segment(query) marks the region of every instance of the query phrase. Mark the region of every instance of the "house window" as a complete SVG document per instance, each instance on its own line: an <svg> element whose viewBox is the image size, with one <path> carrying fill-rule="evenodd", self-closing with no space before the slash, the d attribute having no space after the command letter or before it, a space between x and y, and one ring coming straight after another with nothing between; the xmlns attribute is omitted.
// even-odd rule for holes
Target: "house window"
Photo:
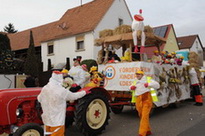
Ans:
<svg viewBox="0 0 205 136"><path fill-rule="evenodd" d="M77 37L76 38L76 51L84 51L85 50L84 43L84 36L79 36Z"/></svg>
<svg viewBox="0 0 205 136"><path fill-rule="evenodd" d="M123 25L123 19L119 18L118 20L119 24L119 26Z"/></svg>
<svg viewBox="0 0 205 136"><path fill-rule="evenodd" d="M48 46L48 55L53 55L54 53L54 46L53 42L51 42L47 44Z"/></svg>
<svg viewBox="0 0 205 136"><path fill-rule="evenodd" d="M81 50L84 49L84 41L78 41L77 44L77 50Z"/></svg>
<svg viewBox="0 0 205 136"><path fill-rule="evenodd" d="M198 42L197 40L196 42L196 49L198 50L199 49Z"/></svg>

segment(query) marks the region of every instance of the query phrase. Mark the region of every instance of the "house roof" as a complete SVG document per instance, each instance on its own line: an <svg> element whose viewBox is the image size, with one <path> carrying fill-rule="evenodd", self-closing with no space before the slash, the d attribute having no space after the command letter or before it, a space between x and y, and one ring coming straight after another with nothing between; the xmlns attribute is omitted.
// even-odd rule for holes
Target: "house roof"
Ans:
<svg viewBox="0 0 205 136"><path fill-rule="evenodd" d="M165 25L153 27L154 34L165 39L166 40L168 39L170 31L172 30L170 29L173 29L175 37L176 37L176 35L174 29L173 24L169 24ZM149 58L150 57L154 54L155 49L156 50L158 50L156 46L147 46L149 47L145 47L147 48L146 52ZM166 44L167 43L165 43L160 46L160 50L161 52L164 48Z"/></svg>
<svg viewBox="0 0 205 136"><path fill-rule="evenodd" d="M179 48L182 49L190 49L194 43L194 42L198 36L199 35L190 35L188 36L178 37L177 39L179 44Z"/></svg>
<svg viewBox="0 0 205 136"><path fill-rule="evenodd" d="M0 31L0 34L7 35L7 33L5 32Z"/></svg>
<svg viewBox="0 0 205 136"><path fill-rule="evenodd" d="M95 0L93 1L85 4L81 6L80 6L67 10L63 16L57 21L37 27L33 28L20 32L14 34L10 34L8 35L10 39L11 45L12 50L17 50L24 49L28 48L29 44L29 36L30 30L32 30L34 39L34 42L35 46L40 46L40 43L43 42L51 40L58 39L65 37L67 37L78 34L91 31L95 29L97 26L114 1L115 0Z"/></svg>
<svg viewBox="0 0 205 136"><path fill-rule="evenodd" d="M172 24L169 24L165 25L153 27L154 34L160 37L167 39L170 31L171 29L172 27L173 29L173 25Z"/></svg>

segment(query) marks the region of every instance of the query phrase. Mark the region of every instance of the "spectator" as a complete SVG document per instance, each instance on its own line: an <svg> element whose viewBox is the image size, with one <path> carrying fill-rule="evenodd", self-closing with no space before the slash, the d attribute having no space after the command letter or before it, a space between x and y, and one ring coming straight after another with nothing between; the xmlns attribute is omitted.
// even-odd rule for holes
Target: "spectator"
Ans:
<svg viewBox="0 0 205 136"><path fill-rule="evenodd" d="M189 74L190 75L191 87L193 95L194 98L196 103L193 105L198 106L202 106L203 104L203 100L200 88L200 83L197 76L197 73L194 67L190 67Z"/></svg>
<svg viewBox="0 0 205 136"><path fill-rule="evenodd" d="M24 83L25 87L29 88L30 87L36 87L36 82L35 78L30 75L28 75L25 80Z"/></svg>

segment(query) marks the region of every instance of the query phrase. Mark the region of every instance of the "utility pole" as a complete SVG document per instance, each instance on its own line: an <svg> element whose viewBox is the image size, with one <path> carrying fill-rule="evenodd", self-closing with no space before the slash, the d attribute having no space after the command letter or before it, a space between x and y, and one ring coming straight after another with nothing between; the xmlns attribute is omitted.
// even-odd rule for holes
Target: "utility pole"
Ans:
<svg viewBox="0 0 205 136"><path fill-rule="evenodd" d="M82 5L82 0L81 1L81 7Z"/></svg>

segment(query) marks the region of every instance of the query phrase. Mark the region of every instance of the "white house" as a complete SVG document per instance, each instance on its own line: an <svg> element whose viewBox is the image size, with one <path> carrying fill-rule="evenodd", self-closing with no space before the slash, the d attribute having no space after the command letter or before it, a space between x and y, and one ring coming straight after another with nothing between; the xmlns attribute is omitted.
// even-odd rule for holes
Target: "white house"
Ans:
<svg viewBox="0 0 205 136"><path fill-rule="evenodd" d="M177 39L179 46L180 50L187 51L192 51L197 53L199 57L199 62L202 67L203 65L203 50L204 52L203 46L198 35L188 35L190 36L177 37Z"/></svg>
<svg viewBox="0 0 205 136"><path fill-rule="evenodd" d="M126 0L93 0L93 1L77 7L70 9L68 9L66 13L57 21L37 27L14 34L9 36L11 40L11 46L14 51L28 48L29 42L29 31L32 30L34 37L35 47L41 47L41 57L43 64L43 71L47 71L48 59L50 59L52 64L54 67L60 64L65 64L68 57L71 59L71 65L72 63L72 59L77 56L82 56L83 59L97 59L97 53L100 48L94 46L94 41L98 36L100 31L106 29L113 29L119 26L119 25L126 24L130 25L132 22L132 17L125 1ZM25 41L28 40L28 42Z"/></svg>

